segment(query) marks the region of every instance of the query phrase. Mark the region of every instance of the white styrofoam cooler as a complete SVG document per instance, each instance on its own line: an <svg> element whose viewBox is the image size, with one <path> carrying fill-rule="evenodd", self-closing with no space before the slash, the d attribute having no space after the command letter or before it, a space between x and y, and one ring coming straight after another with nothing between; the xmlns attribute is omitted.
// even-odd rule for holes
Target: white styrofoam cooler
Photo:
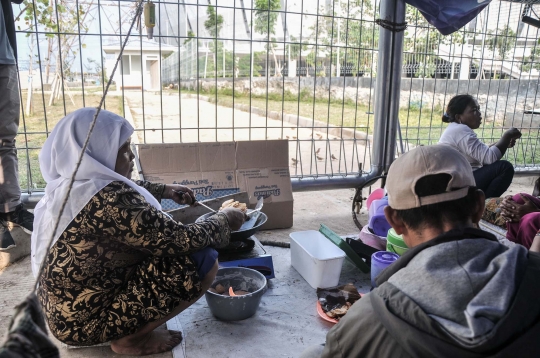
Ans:
<svg viewBox="0 0 540 358"><path fill-rule="evenodd" d="M313 230L303 231L290 233L291 264L313 288L324 288L337 286L339 282L343 261L345 257L345 252L331 242L322 234L318 231Z"/></svg>

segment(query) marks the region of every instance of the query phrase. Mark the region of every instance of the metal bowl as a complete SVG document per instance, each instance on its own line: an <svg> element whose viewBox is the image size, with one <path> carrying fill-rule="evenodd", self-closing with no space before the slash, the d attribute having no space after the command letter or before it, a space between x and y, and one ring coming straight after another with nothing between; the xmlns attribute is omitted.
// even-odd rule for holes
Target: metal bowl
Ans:
<svg viewBox="0 0 540 358"><path fill-rule="evenodd" d="M252 269L240 267L231 267L229 268L220 268L211 287L215 288L216 284L221 284L226 288L230 286L251 292L251 293L240 296L226 296L208 291L205 294L205 298L212 313L216 318L226 321L234 321L246 319L254 315L267 288L267 281L264 275L257 271Z"/></svg>
<svg viewBox="0 0 540 358"><path fill-rule="evenodd" d="M252 228L244 230L232 231L230 240L233 241L245 240L253 235L258 232L261 226L265 224L268 218L262 211L259 215L255 224ZM199 217L196 221L197 223L205 220L215 213L208 213ZM247 212L250 213L253 209L248 209Z"/></svg>

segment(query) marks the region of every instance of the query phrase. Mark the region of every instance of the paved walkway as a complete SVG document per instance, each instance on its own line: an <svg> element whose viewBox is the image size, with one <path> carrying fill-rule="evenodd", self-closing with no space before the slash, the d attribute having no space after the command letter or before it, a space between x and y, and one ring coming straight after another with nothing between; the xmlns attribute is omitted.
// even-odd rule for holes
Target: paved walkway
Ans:
<svg viewBox="0 0 540 358"><path fill-rule="evenodd" d="M215 142L275 139L289 139L290 175L319 175L334 173L359 173L359 163L364 163L362 168L369 168L369 158L364 158L365 148L365 141L342 140L334 135L327 136L325 132L314 131L310 128L299 128L287 122L271 119L258 115L200 100L183 95L180 99L178 94L163 95L144 93L144 102L140 92L126 92L127 103L137 129L139 143Z"/></svg>

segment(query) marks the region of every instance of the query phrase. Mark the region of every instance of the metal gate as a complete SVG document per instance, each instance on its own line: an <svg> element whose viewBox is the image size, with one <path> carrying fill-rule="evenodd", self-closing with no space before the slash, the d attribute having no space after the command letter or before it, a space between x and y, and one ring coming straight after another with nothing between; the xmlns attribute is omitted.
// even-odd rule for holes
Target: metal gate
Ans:
<svg viewBox="0 0 540 358"><path fill-rule="evenodd" d="M484 120L477 134L486 142L496 141L507 127L517 126L524 134L518 145L505 155L521 172L536 170L540 109L537 99L540 47L538 43L538 29L520 21L523 15L534 17L540 10L539 5L493 1L477 18L453 35L441 36L413 7L405 6L406 30L397 35L381 29L375 21L384 15L393 19L399 1L353 0L187 0L155 2L156 20L152 39L148 39L144 19L129 40L104 107L124 116L136 127L135 143L162 143L285 139L289 140L290 170L295 190L355 186L363 173L382 171L396 155L418 145L436 143L443 129L441 118L446 102L457 93L469 93L477 97L482 107ZM44 188L37 158L40 148L57 121L67 113L82 106L93 106L98 103L132 19L135 3L127 0L51 0L51 3L26 1L13 7L17 18L22 118L18 139L21 186L30 192ZM395 57L396 48L404 54L393 58L379 58L381 48L386 56ZM392 116L400 117L392 124Z"/></svg>

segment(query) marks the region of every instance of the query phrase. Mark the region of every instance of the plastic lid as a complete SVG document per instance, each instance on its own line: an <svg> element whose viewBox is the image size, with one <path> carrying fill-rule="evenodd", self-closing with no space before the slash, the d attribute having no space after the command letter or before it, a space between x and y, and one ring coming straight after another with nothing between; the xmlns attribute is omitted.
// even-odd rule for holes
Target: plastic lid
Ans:
<svg viewBox="0 0 540 358"><path fill-rule="evenodd" d="M387 235L387 241L391 243L393 245L398 246L405 249L408 248L404 241L403 240L402 236L397 234L393 228L390 228Z"/></svg>
<svg viewBox="0 0 540 358"><path fill-rule="evenodd" d="M399 259L399 255L395 253L384 251L379 251L372 254L372 260L374 260L380 263L387 264L389 264Z"/></svg>

